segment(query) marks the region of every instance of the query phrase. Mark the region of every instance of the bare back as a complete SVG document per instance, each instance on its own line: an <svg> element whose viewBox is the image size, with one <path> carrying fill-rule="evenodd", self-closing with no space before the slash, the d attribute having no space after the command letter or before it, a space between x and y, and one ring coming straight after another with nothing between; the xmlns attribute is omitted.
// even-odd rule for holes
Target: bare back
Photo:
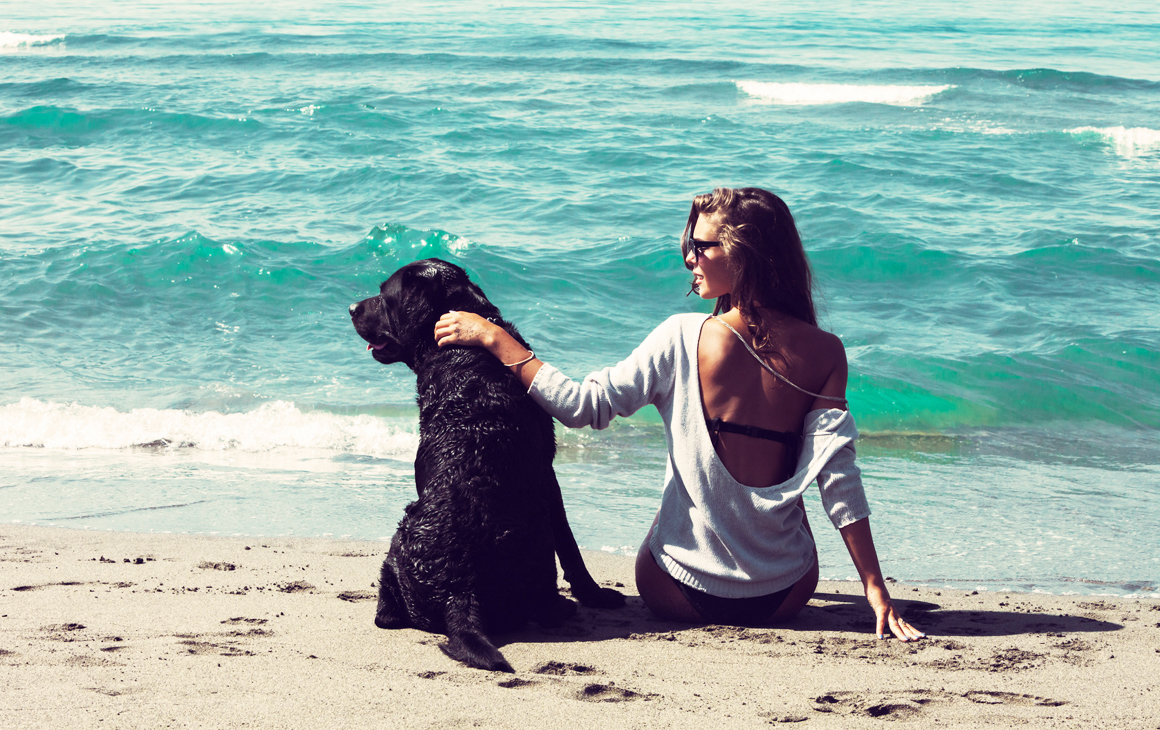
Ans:
<svg viewBox="0 0 1160 730"><path fill-rule="evenodd" d="M732 331L710 318L702 327L698 347L698 365L703 411L707 419L721 418L726 421L770 430L801 433L806 413L817 408L845 408L843 402L816 398L800 392L764 369ZM773 335L776 354L764 357L765 362L802 389L826 396L844 397L847 377L847 367L844 348L836 336L788 316L783 316L774 324ZM742 485L764 487L783 481L797 456L784 444L740 434L721 432L715 439L717 454L728 471ZM737 309L720 316L752 344L752 339Z"/></svg>

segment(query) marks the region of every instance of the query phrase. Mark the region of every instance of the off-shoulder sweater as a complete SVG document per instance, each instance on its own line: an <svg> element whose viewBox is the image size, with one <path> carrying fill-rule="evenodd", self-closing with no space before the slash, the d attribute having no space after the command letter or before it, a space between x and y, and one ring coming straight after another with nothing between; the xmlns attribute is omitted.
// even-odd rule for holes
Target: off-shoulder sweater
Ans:
<svg viewBox="0 0 1160 730"><path fill-rule="evenodd" d="M580 384L544 363L528 391L535 400L567 427L606 428L614 416L628 416L649 403L657 408L665 424L668 456L664 490L650 547L659 564L674 579L706 593L727 598L760 596L788 588L809 571L815 562L815 545L805 526L798 499L813 480L818 482L823 506L837 529L870 515L855 457L856 426L848 411L829 409L810 411L805 418L801 452L793 475L779 484L758 488L742 485L731 476L716 453L706 423L700 396L697 349L705 314L673 315L656 329L623 362L588 375Z"/></svg>

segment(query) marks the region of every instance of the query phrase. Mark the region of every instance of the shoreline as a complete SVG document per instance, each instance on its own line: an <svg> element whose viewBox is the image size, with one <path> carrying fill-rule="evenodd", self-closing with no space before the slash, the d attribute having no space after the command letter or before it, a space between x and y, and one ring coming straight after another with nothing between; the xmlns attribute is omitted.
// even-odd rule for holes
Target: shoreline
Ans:
<svg viewBox="0 0 1160 730"><path fill-rule="evenodd" d="M997 593L1081 599L1104 599L1154 601L1160 604L1160 589L1152 580L1102 580L1081 578L1053 579L1056 585L1067 584L1090 587L1089 591L1059 591L1035 587L1037 582L1033 579L963 578L942 577L933 578L885 578L890 584L896 583L935 591L944 590L962 592ZM67 526L50 522L14 521L0 523L0 533L5 527L70 531L99 534L105 533L182 538L229 539L246 541L275 540L337 542L369 545L382 545L384 556L389 545L390 536L374 537L326 534L306 535L249 535L234 533L187 532L168 530L142 532L134 529L96 526ZM581 552L588 556L595 555L606 556L612 559L634 559L639 546L624 546L620 548L581 548ZM832 548L838 551L842 568L852 571L844 546L836 539ZM856 578L823 578L821 582L838 584L860 585ZM1107 592L1097 592L1102 586ZM819 552L826 548L819 545Z"/></svg>
<svg viewBox="0 0 1160 730"><path fill-rule="evenodd" d="M763 629L689 625L652 619L634 590L632 558L607 553L584 552L593 577L630 595L627 607L612 612L580 608L576 617L557 629L528 628L493 637L516 670L515 675L468 669L439 652L440 636L413 630L384 631L373 627L375 583L386 542L316 538L262 538L114 532L0 524L0 723L7 727L201 727L406 726L548 727L566 716L574 727L765 727L772 723L806 723L811 727L871 727L888 719L991 728L1049 724L1067 727L1160 728L1160 602L1144 597L1063 596L996 591L977 592L891 584L891 593L904 615L930 637L914 644L874 639L872 615L856 582L823 582L808 606L790 623Z"/></svg>

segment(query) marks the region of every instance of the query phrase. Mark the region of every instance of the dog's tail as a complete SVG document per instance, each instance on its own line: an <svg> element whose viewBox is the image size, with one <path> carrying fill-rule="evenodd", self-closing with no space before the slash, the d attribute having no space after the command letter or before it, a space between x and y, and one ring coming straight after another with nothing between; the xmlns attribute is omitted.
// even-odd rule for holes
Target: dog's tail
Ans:
<svg viewBox="0 0 1160 730"><path fill-rule="evenodd" d="M466 595L456 595L448 600L445 615L448 642L439 646L449 657L473 667L493 671L514 672L514 670L499 651L490 641L484 633L478 604L474 596Z"/></svg>

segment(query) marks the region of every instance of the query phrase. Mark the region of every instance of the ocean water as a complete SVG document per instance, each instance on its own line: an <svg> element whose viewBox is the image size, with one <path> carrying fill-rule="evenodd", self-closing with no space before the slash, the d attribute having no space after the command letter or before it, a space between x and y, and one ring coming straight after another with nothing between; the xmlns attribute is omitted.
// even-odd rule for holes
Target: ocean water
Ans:
<svg viewBox="0 0 1160 730"><path fill-rule="evenodd" d="M782 194L794 212L818 279L823 325L844 339L851 366L849 398L863 435L859 448L883 570L900 581L981 589L1155 596L1160 586L1160 38L1160 11L1107 3L860 3L796 2L792 7L659 2L288 3L275 6L220 2L2 3L0 35L0 521L106 530L387 538L414 494L412 461L417 443L413 374L372 361L346 312L401 264L435 255L463 266L546 359L575 377L618 361L669 314L709 309L689 289L677 244L692 196L718 185L758 185ZM659 418L647 410L602 432L558 430L558 470L577 540L588 548L633 553L657 508L666 456ZM817 528L824 578L855 576L836 531ZM825 524L815 492L810 507L815 526Z"/></svg>

